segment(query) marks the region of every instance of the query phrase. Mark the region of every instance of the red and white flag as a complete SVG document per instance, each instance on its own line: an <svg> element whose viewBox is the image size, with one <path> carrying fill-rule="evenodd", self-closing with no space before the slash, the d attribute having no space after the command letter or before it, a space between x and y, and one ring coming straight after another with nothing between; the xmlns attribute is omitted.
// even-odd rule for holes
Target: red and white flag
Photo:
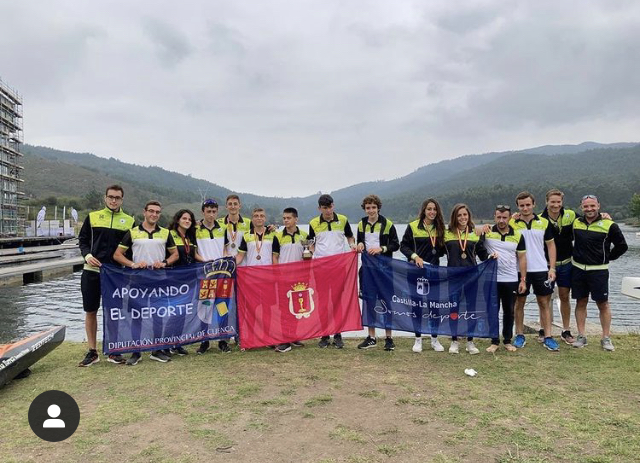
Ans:
<svg viewBox="0 0 640 463"><path fill-rule="evenodd" d="M254 348L331 335L342 332L362 329L357 290L357 254L353 252L322 258L271 266L256 266L238 267L237 272L237 298L240 339L242 348Z"/></svg>

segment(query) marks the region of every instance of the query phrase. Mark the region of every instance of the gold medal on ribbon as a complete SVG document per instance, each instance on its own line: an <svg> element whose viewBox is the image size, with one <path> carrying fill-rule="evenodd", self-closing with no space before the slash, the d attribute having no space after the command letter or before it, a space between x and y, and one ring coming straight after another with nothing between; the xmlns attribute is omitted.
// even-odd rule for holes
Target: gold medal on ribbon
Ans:
<svg viewBox="0 0 640 463"><path fill-rule="evenodd" d="M432 228L436 228L435 227L427 226L427 224L423 223L424 226L429 236L430 241L432 246L432 254L436 254L437 253L436 249L437 235L435 234L432 235Z"/></svg>
<svg viewBox="0 0 640 463"><path fill-rule="evenodd" d="M468 242L468 229L467 227L465 231L464 242L461 237L460 231L459 229L457 230L458 242L460 246L461 252L462 250L461 256L462 260L467 258L466 249Z"/></svg>
<svg viewBox="0 0 640 463"><path fill-rule="evenodd" d="M234 232L234 227L232 222L228 222L227 227L231 240L231 248L235 248L236 247L236 243L235 243L237 235L237 228Z"/></svg>
<svg viewBox="0 0 640 463"><path fill-rule="evenodd" d="M254 233L254 237L256 250L257 253L256 260L261 260L261 256L260 254L263 243L264 232L261 236L256 233ZM258 236L260 236L260 239L258 239Z"/></svg>

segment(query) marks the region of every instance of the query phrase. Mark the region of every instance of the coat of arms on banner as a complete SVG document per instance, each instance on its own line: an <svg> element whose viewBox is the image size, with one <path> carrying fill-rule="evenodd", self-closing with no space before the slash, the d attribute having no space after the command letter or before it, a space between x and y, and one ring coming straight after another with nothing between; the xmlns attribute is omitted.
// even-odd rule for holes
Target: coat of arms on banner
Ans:
<svg viewBox="0 0 640 463"><path fill-rule="evenodd" d="M303 318L308 318L315 309L313 297L314 290L308 286L308 284L300 282L292 285L292 289L287 292L287 297L289 300L289 311L299 320Z"/></svg>
<svg viewBox="0 0 640 463"><path fill-rule="evenodd" d="M430 290L430 285L428 279L427 279L423 277L419 277L417 280L416 292L420 295L425 296L429 294Z"/></svg>
<svg viewBox="0 0 640 463"><path fill-rule="evenodd" d="M223 300L216 303L216 299L228 299L232 296L233 280L229 278L222 278L220 279L204 279L200 280L198 295L198 302L197 311L199 319L206 323L211 323L214 312L216 310L219 317L223 317L229 312L227 301Z"/></svg>

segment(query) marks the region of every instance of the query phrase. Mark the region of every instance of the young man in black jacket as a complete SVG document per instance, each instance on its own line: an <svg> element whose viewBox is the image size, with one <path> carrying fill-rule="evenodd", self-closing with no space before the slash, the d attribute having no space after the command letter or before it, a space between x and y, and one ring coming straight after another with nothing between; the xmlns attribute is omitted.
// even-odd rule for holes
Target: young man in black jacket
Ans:
<svg viewBox="0 0 640 463"><path fill-rule="evenodd" d="M103 263L113 263L112 257L122 238L134 226L134 218L122 211L123 189L120 185L112 185L107 187L104 199L106 208L96 211L90 212L84 221L78 237L80 250L85 261L83 272L81 278L81 289L85 314L85 326L89 350L78 366L87 367L99 361L99 357L96 349L97 327L97 312L100 306L101 293L100 280L100 268ZM126 360L120 355L110 355L108 359L111 363L123 364Z"/></svg>
<svg viewBox="0 0 640 463"><path fill-rule="evenodd" d="M361 253L365 252L373 256L382 255L391 257L400 247L396 229L392 222L388 219L379 214L382 204L380 198L376 195L368 195L363 200L361 206L368 216L362 218L358 226L357 237L357 251ZM368 327L368 337L358 345L358 349L367 349L376 346L375 327ZM395 346L391 336L391 330L386 328L385 350L390 351L394 350ZM375 304L375 295L369 295L363 294L363 298L370 298Z"/></svg>

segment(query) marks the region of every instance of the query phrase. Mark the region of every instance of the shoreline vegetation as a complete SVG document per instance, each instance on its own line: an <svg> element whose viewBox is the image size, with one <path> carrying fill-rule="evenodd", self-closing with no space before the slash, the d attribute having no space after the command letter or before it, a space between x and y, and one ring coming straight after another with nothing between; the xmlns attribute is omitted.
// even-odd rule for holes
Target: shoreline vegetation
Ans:
<svg viewBox="0 0 640 463"><path fill-rule="evenodd" d="M0 452L3 462L48 461L76 461L193 462L202 461L339 462L362 463L390 461L415 462L628 462L640 460L640 334L614 335L615 353L603 352L597 335L589 337L589 345L581 350L562 345L559 353L548 352L529 334L526 348L511 354L502 348L494 355L484 352L490 341L480 340L481 355L437 353L428 349L420 354L411 353L412 338L398 338L395 352L385 352L381 346L365 351L355 348L359 339L347 338L345 350L319 349L314 339L284 355L268 349L221 354L216 348L199 357L190 345L190 355L162 364L151 361L146 353L136 368L110 364L102 355L99 363L87 369L75 366L85 353L86 343L66 342L32 367L33 374L24 380L15 380L0 390L2 405ZM50 443L38 439L28 426L27 413L31 401L43 391L53 389L68 392L78 403L82 414L76 433L64 442ZM463 374L467 367L478 371L477 378Z"/></svg>

